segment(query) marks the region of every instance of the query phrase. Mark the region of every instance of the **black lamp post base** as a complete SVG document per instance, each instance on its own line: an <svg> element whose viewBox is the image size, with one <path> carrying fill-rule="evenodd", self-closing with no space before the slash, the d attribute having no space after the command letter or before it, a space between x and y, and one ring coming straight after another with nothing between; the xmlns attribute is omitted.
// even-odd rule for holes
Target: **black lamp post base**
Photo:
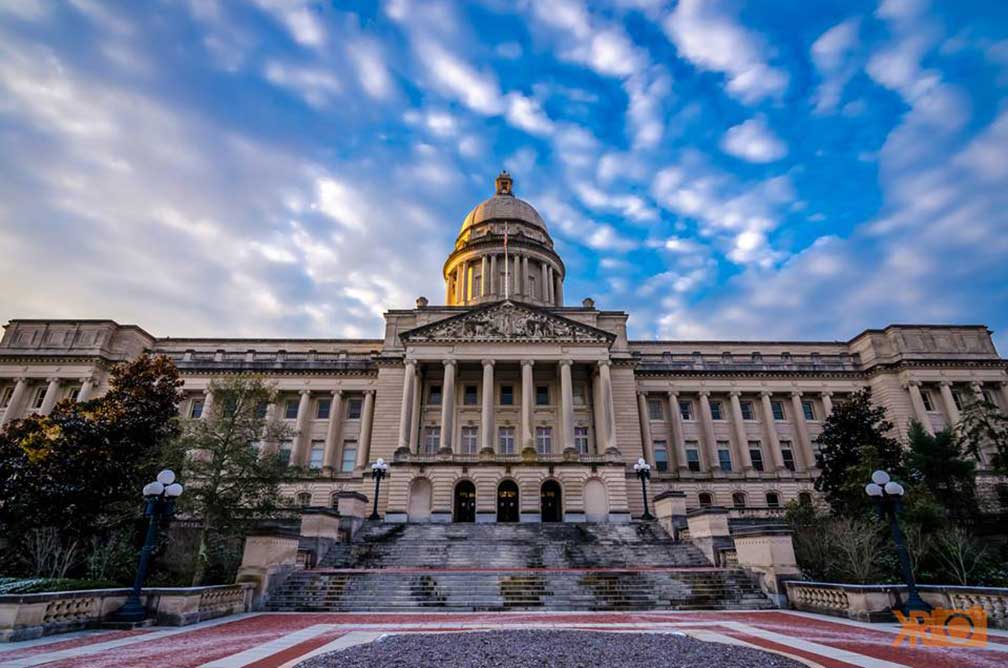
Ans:
<svg viewBox="0 0 1008 668"><path fill-rule="evenodd" d="M381 516L377 513L372 513L372 514L368 516L368 520L372 521L376 521L381 519Z"/></svg>
<svg viewBox="0 0 1008 668"><path fill-rule="evenodd" d="M930 613L933 609L933 607L922 599L920 597L915 591L903 603L900 607L900 611L905 615L908 615L912 612L925 612Z"/></svg>
<svg viewBox="0 0 1008 668"><path fill-rule="evenodd" d="M109 617L108 621L112 623L132 624L136 624L144 622L147 616L146 609L139 599L131 596L124 604Z"/></svg>
<svg viewBox="0 0 1008 668"><path fill-rule="evenodd" d="M641 517L641 521L651 521L655 520L655 517L648 512L645 512Z"/></svg>
<svg viewBox="0 0 1008 668"><path fill-rule="evenodd" d="M114 630L132 630L142 628L147 628L155 625L156 620L153 618L147 618L140 621L133 622L125 621L117 621L110 619L102 622L99 626L103 629Z"/></svg>

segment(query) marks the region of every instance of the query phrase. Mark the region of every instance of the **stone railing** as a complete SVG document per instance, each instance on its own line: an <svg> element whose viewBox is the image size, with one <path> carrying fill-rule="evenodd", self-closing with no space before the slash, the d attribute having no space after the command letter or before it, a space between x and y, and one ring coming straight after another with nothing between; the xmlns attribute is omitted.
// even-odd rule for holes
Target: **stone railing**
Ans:
<svg viewBox="0 0 1008 668"><path fill-rule="evenodd" d="M893 584L875 585L859 585L797 581L789 581L785 583L791 607L796 609L851 618L864 621L889 621L893 619L891 610L900 606L906 595L906 586ZM987 615L988 625L997 628L1008 628L1008 588L920 585L918 589L923 599L935 608L955 609L982 608Z"/></svg>
<svg viewBox="0 0 1008 668"><path fill-rule="evenodd" d="M690 371L712 371L716 372L735 371L848 372L856 372L862 370L859 355L831 354L749 354L671 353L639 353L635 354L638 370L643 372Z"/></svg>
<svg viewBox="0 0 1008 668"><path fill-rule="evenodd" d="M74 630L98 626L126 601L130 589L124 588L8 595L0 595L0 642L24 640ZM247 584L184 588L144 588L141 598L149 615L161 625L182 626L213 618L251 610L254 585Z"/></svg>

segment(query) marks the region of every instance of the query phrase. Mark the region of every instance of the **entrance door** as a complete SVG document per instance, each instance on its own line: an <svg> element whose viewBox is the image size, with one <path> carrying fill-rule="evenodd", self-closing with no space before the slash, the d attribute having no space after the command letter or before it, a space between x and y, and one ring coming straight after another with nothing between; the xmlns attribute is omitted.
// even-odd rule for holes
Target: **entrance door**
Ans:
<svg viewBox="0 0 1008 668"><path fill-rule="evenodd" d="M500 483L497 493L497 522L519 522L519 492L517 484L511 480L505 480Z"/></svg>
<svg viewBox="0 0 1008 668"><path fill-rule="evenodd" d="M455 486L454 509L453 521L457 523L471 523L475 522L476 493L474 484L468 480L462 480Z"/></svg>
<svg viewBox="0 0 1008 668"><path fill-rule="evenodd" d="M562 491L558 482L554 480L546 480L541 487L541 522L558 522L562 521Z"/></svg>

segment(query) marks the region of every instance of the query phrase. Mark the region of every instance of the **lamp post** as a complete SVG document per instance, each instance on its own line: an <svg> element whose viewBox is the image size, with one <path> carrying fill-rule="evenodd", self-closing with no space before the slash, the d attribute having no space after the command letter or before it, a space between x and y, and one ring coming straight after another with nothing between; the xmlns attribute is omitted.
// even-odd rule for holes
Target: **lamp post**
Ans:
<svg viewBox="0 0 1008 668"><path fill-rule="evenodd" d="M388 474L389 465L380 457L371 467L371 473L372 477L375 481L375 486L373 511L368 520L379 520L380 518L378 511L378 501L380 485L381 480Z"/></svg>
<svg viewBox="0 0 1008 668"><path fill-rule="evenodd" d="M140 553L139 565L131 592L126 601L112 616L112 621L123 622L142 622L146 616L146 611L140 599L141 590L147 575L150 556L154 550L160 518L174 515L175 501L183 492L183 486L177 482L174 472L167 468L158 474L156 480L145 485L142 491L145 502L145 515L149 518L145 541Z"/></svg>
<svg viewBox="0 0 1008 668"><path fill-rule="evenodd" d="M930 612L933 607L921 599L915 583L905 539L897 517L902 510L902 500L905 490L898 482L893 481L887 471L877 470L872 474L872 480L864 489L875 504L881 518L888 518L900 565L901 573L908 590L908 596L902 607L902 612L907 615L912 611Z"/></svg>
<svg viewBox="0 0 1008 668"><path fill-rule="evenodd" d="M639 458L633 467L636 474L641 482L644 507L644 512L641 519L645 521L653 520L654 518L649 511L646 487L646 482L650 477L650 467L643 458Z"/></svg>

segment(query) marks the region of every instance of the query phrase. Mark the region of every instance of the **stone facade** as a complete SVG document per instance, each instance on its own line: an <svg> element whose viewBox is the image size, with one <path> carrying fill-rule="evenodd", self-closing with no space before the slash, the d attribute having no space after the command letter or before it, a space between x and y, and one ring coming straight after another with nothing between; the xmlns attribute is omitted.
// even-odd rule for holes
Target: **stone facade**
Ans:
<svg viewBox="0 0 1008 668"><path fill-rule="evenodd" d="M334 506L340 492L372 495L369 464L379 457L391 462L390 476L381 487L379 510L389 520L442 522L515 520L620 521L643 514L642 492L630 466L642 456L654 467L648 495L683 491L686 509L724 505L735 519L775 517L789 500L814 497L815 439L832 407L850 393L868 387L902 433L912 417L934 430L956 421L962 406L979 394L1008 411L1008 368L983 325L893 325L864 332L847 341L630 341L627 336L627 312L599 310L589 298L577 307L563 305L564 268L540 214L512 194L510 176L500 175L496 195L471 211L444 268L446 306L431 305L421 297L413 309L388 310L381 339L196 339L155 337L138 327L105 320L11 320L0 343L0 418L5 422L32 412L47 413L62 398L87 399L105 391L110 366L146 351L170 355L185 378L183 415L197 417L212 410L211 379L250 372L266 377L281 393L268 414L291 424L296 436L280 450L304 475L285 492L302 505Z"/></svg>

